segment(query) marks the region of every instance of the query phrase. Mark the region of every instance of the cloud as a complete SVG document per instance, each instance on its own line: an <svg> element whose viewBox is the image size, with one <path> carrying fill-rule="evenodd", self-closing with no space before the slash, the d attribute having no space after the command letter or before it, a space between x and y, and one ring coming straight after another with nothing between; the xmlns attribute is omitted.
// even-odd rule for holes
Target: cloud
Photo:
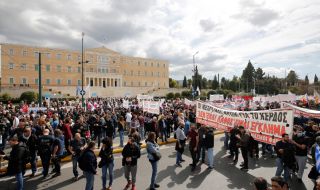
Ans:
<svg viewBox="0 0 320 190"><path fill-rule="evenodd" d="M204 32L210 32L215 28L216 24L210 19L203 19L199 21L199 23L201 27Z"/></svg>
<svg viewBox="0 0 320 190"><path fill-rule="evenodd" d="M279 18L279 14L276 12L270 9L255 9L251 14L250 12L248 16L247 14L247 18L250 23L257 26L263 26L267 25L278 18Z"/></svg>

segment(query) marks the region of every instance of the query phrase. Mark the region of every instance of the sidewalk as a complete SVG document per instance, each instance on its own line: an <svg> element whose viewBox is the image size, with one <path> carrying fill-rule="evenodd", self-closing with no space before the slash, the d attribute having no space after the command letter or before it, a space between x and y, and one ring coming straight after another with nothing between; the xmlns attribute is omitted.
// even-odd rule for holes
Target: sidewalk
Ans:
<svg viewBox="0 0 320 190"><path fill-rule="evenodd" d="M116 147L113 151L114 154L121 153L122 153L123 148L121 147L119 147L119 142L118 144L119 139L117 136L114 140L117 144L115 145L114 143L114 147ZM5 173L7 170L7 166L6 168L7 162L7 161L0 160L0 174ZM176 139L172 138L170 138L166 141L168 142L162 142L161 139L158 139L158 143L160 146L162 145L174 143L176 142ZM68 162L72 161L71 160L71 155L67 156L61 160L61 163ZM221 131L215 131L215 135L223 134L225 132ZM37 162L37 167L41 167L41 161L39 158ZM98 149L95 150L95 155L98 156L100 150ZM146 148L146 144L144 143L141 145L141 149L144 148ZM32 165L28 164L26 166L27 169L30 169ZM127 136L125 136L124 142L128 142L127 141ZM143 139L142 142L144 142L145 141ZM127 143L123 143L125 144Z"/></svg>

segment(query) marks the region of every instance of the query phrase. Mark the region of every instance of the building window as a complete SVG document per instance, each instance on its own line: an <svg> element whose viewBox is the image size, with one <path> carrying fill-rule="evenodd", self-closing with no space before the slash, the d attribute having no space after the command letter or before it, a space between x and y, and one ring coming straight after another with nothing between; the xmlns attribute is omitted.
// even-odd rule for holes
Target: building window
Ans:
<svg viewBox="0 0 320 190"><path fill-rule="evenodd" d="M49 85L50 85L50 79L46 79L46 84Z"/></svg>
<svg viewBox="0 0 320 190"><path fill-rule="evenodd" d="M39 79L37 77L35 80L35 84L38 85L39 83Z"/></svg>
<svg viewBox="0 0 320 190"><path fill-rule="evenodd" d="M124 70L124 75L126 75L126 70Z"/></svg>
<svg viewBox="0 0 320 190"><path fill-rule="evenodd" d="M61 85L61 79L57 79L57 85Z"/></svg>
<svg viewBox="0 0 320 190"><path fill-rule="evenodd" d="M9 63L9 69L13 69L14 67L14 63Z"/></svg>
<svg viewBox="0 0 320 190"><path fill-rule="evenodd" d="M34 57L38 58L39 56L39 52L34 52Z"/></svg>
<svg viewBox="0 0 320 190"><path fill-rule="evenodd" d="M142 83L138 82L138 86L142 85L140 84Z"/></svg>
<svg viewBox="0 0 320 190"><path fill-rule="evenodd" d="M57 65L57 72L61 72L61 65Z"/></svg>
<svg viewBox="0 0 320 190"><path fill-rule="evenodd" d="M12 55L10 56L14 55L14 50L12 49L9 50L9 55Z"/></svg>
<svg viewBox="0 0 320 190"><path fill-rule="evenodd" d="M157 67L159 67L159 63L157 63Z"/></svg>
<svg viewBox="0 0 320 190"><path fill-rule="evenodd" d="M138 76L140 76L140 71L138 71Z"/></svg>
<svg viewBox="0 0 320 190"><path fill-rule="evenodd" d="M151 64L151 67L153 67L153 61Z"/></svg>
<svg viewBox="0 0 320 190"><path fill-rule="evenodd" d="M34 65L35 71L39 71L39 66L40 65L36 64Z"/></svg>
<svg viewBox="0 0 320 190"><path fill-rule="evenodd" d="M98 73L101 73L101 69L99 67L98 69Z"/></svg>
<svg viewBox="0 0 320 190"><path fill-rule="evenodd" d="M69 85L71 85L71 80L69 78L67 81L68 86Z"/></svg>
<svg viewBox="0 0 320 190"><path fill-rule="evenodd" d="M22 63L20 67L22 71L26 71L27 66L26 65L24 62L23 65Z"/></svg>
<svg viewBox="0 0 320 190"><path fill-rule="evenodd" d="M72 72L72 68L69 66L68 65L67 70L69 73Z"/></svg>
<svg viewBox="0 0 320 190"><path fill-rule="evenodd" d="M145 86L147 86L147 82L145 82Z"/></svg>
<svg viewBox="0 0 320 190"><path fill-rule="evenodd" d="M112 68L111 73L116 73L116 71L117 70L113 69Z"/></svg>
<svg viewBox="0 0 320 190"><path fill-rule="evenodd" d="M117 61L113 60L113 64L114 63Z"/></svg>
<svg viewBox="0 0 320 190"><path fill-rule="evenodd" d="M72 58L72 57L69 53L67 56L67 60L71 60Z"/></svg>
<svg viewBox="0 0 320 190"><path fill-rule="evenodd" d="M145 62L145 66L147 66L147 62Z"/></svg>
<svg viewBox="0 0 320 190"><path fill-rule="evenodd" d="M153 72L151 72L151 76L153 77Z"/></svg>
<svg viewBox="0 0 320 190"><path fill-rule="evenodd" d="M49 72L50 72L50 65L46 65L46 71Z"/></svg>
<svg viewBox="0 0 320 190"><path fill-rule="evenodd" d="M59 61L60 60L62 56L61 54L57 54L56 57Z"/></svg>
<svg viewBox="0 0 320 190"><path fill-rule="evenodd" d="M26 78L22 78L22 84L27 84L27 79Z"/></svg>
<svg viewBox="0 0 320 190"><path fill-rule="evenodd" d="M138 66L140 66L140 61L138 61Z"/></svg>
<svg viewBox="0 0 320 190"><path fill-rule="evenodd" d="M27 51L25 50L23 50L23 54L22 52L23 56L27 56Z"/></svg>
<svg viewBox="0 0 320 190"><path fill-rule="evenodd" d="M160 77L160 73L158 71L157 76Z"/></svg>
<svg viewBox="0 0 320 190"><path fill-rule="evenodd" d="M78 73L82 72L81 71L81 67L78 67Z"/></svg>
<svg viewBox="0 0 320 190"><path fill-rule="evenodd" d="M144 75L147 76L147 71L146 72L145 70Z"/></svg>
<svg viewBox="0 0 320 190"><path fill-rule="evenodd" d="M131 69L131 76L133 76L133 71Z"/></svg>
<svg viewBox="0 0 320 190"><path fill-rule="evenodd" d="M166 64L163 64L164 69L166 66Z"/></svg>
<svg viewBox="0 0 320 190"><path fill-rule="evenodd" d="M81 84L81 80L77 80L77 85L80 86Z"/></svg>
<svg viewBox="0 0 320 190"><path fill-rule="evenodd" d="M126 82L124 80L123 85L124 86L126 86Z"/></svg>
<svg viewBox="0 0 320 190"><path fill-rule="evenodd" d="M9 84L14 84L14 78L10 77L12 78L9 78Z"/></svg>
<svg viewBox="0 0 320 190"><path fill-rule="evenodd" d="M131 85L132 87L134 83L132 82L134 81L131 81Z"/></svg>
<svg viewBox="0 0 320 190"><path fill-rule="evenodd" d="M51 58L51 54L50 53L46 53L46 56L49 60Z"/></svg>
<svg viewBox="0 0 320 190"><path fill-rule="evenodd" d="M82 56L78 55L78 61L81 61L81 57Z"/></svg>
<svg viewBox="0 0 320 190"><path fill-rule="evenodd" d="M93 68L90 68L90 72L94 72Z"/></svg>

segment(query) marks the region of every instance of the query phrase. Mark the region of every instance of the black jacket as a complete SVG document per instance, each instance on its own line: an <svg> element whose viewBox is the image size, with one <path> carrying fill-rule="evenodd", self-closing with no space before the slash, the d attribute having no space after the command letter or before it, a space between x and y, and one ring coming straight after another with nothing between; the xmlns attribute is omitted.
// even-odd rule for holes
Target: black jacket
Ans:
<svg viewBox="0 0 320 190"><path fill-rule="evenodd" d="M129 144L126 144L124 148L123 147L122 156L123 156L122 163L123 166L128 165L133 165L131 166L137 165L137 159L140 158L140 154L141 155L139 146L135 143L131 144L127 143ZM131 162L129 162L128 163L127 158L131 157Z"/></svg>
<svg viewBox="0 0 320 190"><path fill-rule="evenodd" d="M24 157L26 153L26 147L25 143L22 143L22 142L18 144L13 146L9 156L4 157L5 160L8 160L8 164L7 173L9 175L13 175L21 172L24 171L25 167L25 162Z"/></svg>
<svg viewBox="0 0 320 190"><path fill-rule="evenodd" d="M31 154L35 154L37 149L38 139L36 135L32 134L31 135L28 139L28 140L22 137L20 137L19 141L25 143L29 149L30 153Z"/></svg>
<svg viewBox="0 0 320 190"><path fill-rule="evenodd" d="M104 164L102 165L110 163L114 160L113 153L113 149L114 148L110 147L106 149L101 148L100 152L99 153L99 158L100 156L102 161Z"/></svg>
<svg viewBox="0 0 320 190"><path fill-rule="evenodd" d="M205 146L208 150L208 148L213 148L214 146L214 135L213 131L209 130L211 131L208 131L206 135L204 140L205 144Z"/></svg>
<svg viewBox="0 0 320 190"><path fill-rule="evenodd" d="M84 166L83 171L90 172L94 174L96 174L97 164L97 159L93 151L89 149L90 150L86 150L83 154L84 154L83 157L83 161L85 162Z"/></svg>

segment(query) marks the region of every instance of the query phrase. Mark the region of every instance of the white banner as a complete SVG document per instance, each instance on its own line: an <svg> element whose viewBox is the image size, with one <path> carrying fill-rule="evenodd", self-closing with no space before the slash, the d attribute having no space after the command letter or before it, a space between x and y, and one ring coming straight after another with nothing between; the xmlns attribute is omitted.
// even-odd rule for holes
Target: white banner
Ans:
<svg viewBox="0 0 320 190"><path fill-rule="evenodd" d="M123 100L123 108L129 109L129 100Z"/></svg>
<svg viewBox="0 0 320 190"><path fill-rule="evenodd" d="M293 124L293 110L274 110L252 111L242 111L228 110L222 109L206 103L201 102L197 102L197 111L196 113L197 123L203 124L212 127L228 131L235 126L243 126L250 132L252 137L257 141L264 142L270 144L274 144L282 138L282 133L292 134ZM289 127L286 127L288 123Z"/></svg>
<svg viewBox="0 0 320 190"><path fill-rule="evenodd" d="M299 117L299 116L303 115L302 116L306 117L310 118L308 117L316 118L320 119L320 111L307 109L306 108L302 108L288 103L283 102L282 105L283 103L282 107L284 108L288 108L293 109L295 116Z"/></svg>
<svg viewBox="0 0 320 190"><path fill-rule="evenodd" d="M160 102L158 101L142 101L143 109L144 112L146 112L154 114L159 114L160 112Z"/></svg>
<svg viewBox="0 0 320 190"><path fill-rule="evenodd" d="M194 106L195 104L195 102L193 101L188 100L190 99L184 98L184 104L190 106Z"/></svg>
<svg viewBox="0 0 320 190"><path fill-rule="evenodd" d="M210 101L224 101L224 95L218 94L213 94L215 95L210 95L209 100Z"/></svg>
<svg viewBox="0 0 320 190"><path fill-rule="evenodd" d="M146 100L152 100L153 98L153 96L147 95L143 95L139 94L138 93L137 98L139 101Z"/></svg>
<svg viewBox="0 0 320 190"><path fill-rule="evenodd" d="M47 110L47 108L45 107L29 107L28 110L28 112L32 112L31 111L35 112L42 111L43 112Z"/></svg>

